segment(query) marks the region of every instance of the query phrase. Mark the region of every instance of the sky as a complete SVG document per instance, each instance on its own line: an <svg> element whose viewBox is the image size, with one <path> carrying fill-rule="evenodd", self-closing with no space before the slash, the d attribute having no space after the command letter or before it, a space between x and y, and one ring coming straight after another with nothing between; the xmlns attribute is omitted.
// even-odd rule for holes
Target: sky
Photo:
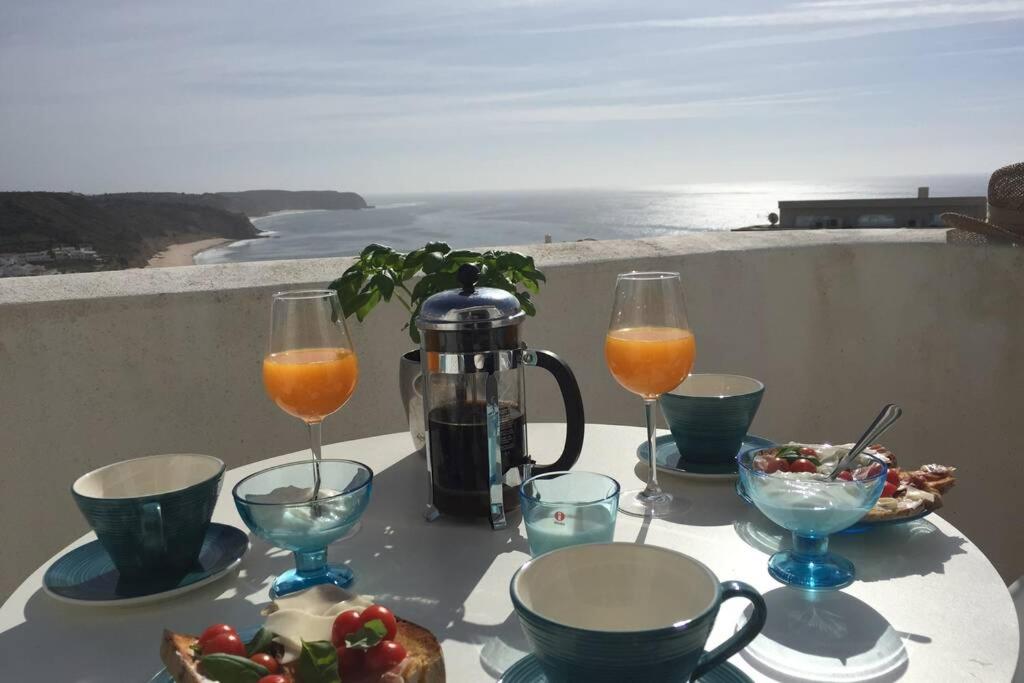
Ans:
<svg viewBox="0 0 1024 683"><path fill-rule="evenodd" d="M530 188L635 187L688 183L988 172L1024 157L1024 0L804 0L800 1L566 0L275 0L96 1L6 0L0 4L0 188L100 192L141 190L206 191L270 188L406 192Z"/></svg>

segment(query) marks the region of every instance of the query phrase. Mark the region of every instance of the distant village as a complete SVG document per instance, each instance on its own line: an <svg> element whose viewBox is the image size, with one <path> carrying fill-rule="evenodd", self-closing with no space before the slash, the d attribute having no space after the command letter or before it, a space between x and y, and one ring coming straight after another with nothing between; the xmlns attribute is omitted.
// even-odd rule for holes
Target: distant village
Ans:
<svg viewBox="0 0 1024 683"><path fill-rule="evenodd" d="M0 253L0 277L10 277L36 275L57 274L69 271L92 270L98 265L102 264L102 259L94 248L87 246L78 247L73 246L57 245L46 249L28 252Z"/></svg>

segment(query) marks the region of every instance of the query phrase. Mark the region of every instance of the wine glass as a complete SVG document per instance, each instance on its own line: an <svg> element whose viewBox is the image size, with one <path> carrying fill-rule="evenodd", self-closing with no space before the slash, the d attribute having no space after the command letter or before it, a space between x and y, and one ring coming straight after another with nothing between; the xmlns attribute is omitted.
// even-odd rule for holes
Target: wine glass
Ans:
<svg viewBox="0 0 1024 683"><path fill-rule="evenodd" d="M605 342L605 356L610 372L619 384L629 391L640 396L644 400L649 452L649 481L644 489L629 490L621 493L619 509L624 513L639 516L663 517L673 513L673 497L658 486L657 476L654 409L659 396L679 385L690 373L696 353L695 339L689 328L679 273L669 272L632 272L618 275L612 314Z"/></svg>
<svg viewBox="0 0 1024 683"><path fill-rule="evenodd" d="M310 443L313 459L311 500L317 500L320 491L321 425L324 418L342 407L352 395L358 380L358 362L350 340L339 298L334 290L298 290L275 293L273 297L269 351L263 361L263 380L266 393L285 412L302 420L308 425Z"/></svg>

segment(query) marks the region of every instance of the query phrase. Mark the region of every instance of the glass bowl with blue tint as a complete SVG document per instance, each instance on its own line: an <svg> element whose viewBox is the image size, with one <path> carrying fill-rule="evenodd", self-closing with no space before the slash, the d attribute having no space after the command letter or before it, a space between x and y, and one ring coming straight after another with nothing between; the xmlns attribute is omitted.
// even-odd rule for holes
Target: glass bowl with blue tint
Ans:
<svg viewBox="0 0 1024 683"><path fill-rule="evenodd" d="M769 519L792 533L793 547L776 553L768 561L769 574L783 583L807 590L829 590L842 588L851 584L855 577L855 566L847 559L828 550L828 536L856 524L878 500L886 481L887 465L880 460L868 454L858 455L850 465L849 479L828 480L833 464L823 465L818 472L769 472L768 461L775 455L775 449L763 449L744 453L738 457L739 471L744 490L751 501Z"/></svg>
<svg viewBox="0 0 1024 683"><path fill-rule="evenodd" d="M327 563L327 546L350 533L359 521L369 502L373 477L373 471L362 463L346 460L308 460L273 467L253 474L241 480L233 489L233 497L240 516L253 533L270 544L293 552L297 567L280 575L273 584L270 595L278 597L326 582L345 588L353 582L354 574L347 566ZM320 485L314 499L314 481L319 468Z"/></svg>

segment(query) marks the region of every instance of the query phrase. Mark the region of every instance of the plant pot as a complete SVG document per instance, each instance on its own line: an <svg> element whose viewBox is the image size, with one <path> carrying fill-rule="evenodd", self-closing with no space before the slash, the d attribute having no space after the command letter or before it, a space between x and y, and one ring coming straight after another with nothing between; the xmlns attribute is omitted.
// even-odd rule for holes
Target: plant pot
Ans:
<svg viewBox="0 0 1024 683"><path fill-rule="evenodd" d="M425 454L426 433L424 417L424 409L421 389L422 381L420 366L420 349L414 349L402 355L400 359L400 371L399 375L400 391L402 402L413 443L418 453Z"/></svg>

